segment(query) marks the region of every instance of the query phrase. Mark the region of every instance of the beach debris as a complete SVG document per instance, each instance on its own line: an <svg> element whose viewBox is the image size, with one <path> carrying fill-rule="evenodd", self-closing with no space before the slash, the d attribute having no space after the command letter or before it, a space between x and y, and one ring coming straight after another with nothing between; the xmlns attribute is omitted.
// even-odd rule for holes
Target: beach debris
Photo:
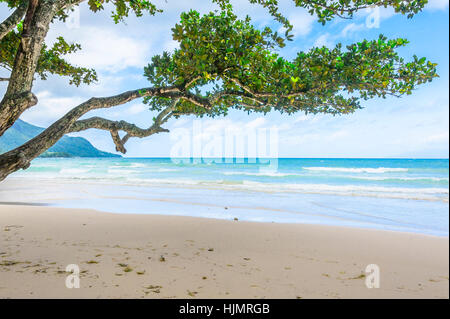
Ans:
<svg viewBox="0 0 450 319"><path fill-rule="evenodd" d="M89 264L98 264L99 262L94 260L90 260L85 263Z"/></svg>
<svg viewBox="0 0 450 319"><path fill-rule="evenodd" d="M145 270L141 271L137 271L135 272L139 275L144 275L145 274Z"/></svg>
<svg viewBox="0 0 450 319"><path fill-rule="evenodd" d="M166 260L164 256L162 254L159 259L160 262L165 262Z"/></svg>
<svg viewBox="0 0 450 319"><path fill-rule="evenodd" d="M205 276L203 276L202 279L205 280L208 278Z"/></svg>
<svg viewBox="0 0 450 319"><path fill-rule="evenodd" d="M162 286L156 285L150 285L146 287L143 288L151 290L155 289L159 289L163 287Z"/></svg>
<svg viewBox="0 0 450 319"><path fill-rule="evenodd" d="M133 269L130 267L128 266L124 268L123 271L126 272L131 272Z"/></svg>
<svg viewBox="0 0 450 319"><path fill-rule="evenodd" d="M1 262L0 261L0 266L11 266L21 263L17 261L12 261L6 260Z"/></svg>
<svg viewBox="0 0 450 319"><path fill-rule="evenodd" d="M129 265L124 263L123 263L119 263L117 264L121 267L126 267Z"/></svg>
<svg viewBox="0 0 450 319"><path fill-rule="evenodd" d="M349 279L363 279L367 276L366 275L362 273L362 274L359 275L355 277Z"/></svg>
<svg viewBox="0 0 450 319"><path fill-rule="evenodd" d="M192 297L195 297L198 293L199 292L187 290L187 294Z"/></svg>
<svg viewBox="0 0 450 319"><path fill-rule="evenodd" d="M101 257L102 255L103 254L99 254L95 255L95 257Z"/></svg>
<svg viewBox="0 0 450 319"><path fill-rule="evenodd" d="M15 228L22 228L25 226L19 225L6 225L5 228L10 228L8 229Z"/></svg>
<svg viewBox="0 0 450 319"><path fill-rule="evenodd" d="M144 288L149 290L154 293L160 293L160 288L161 290L162 286L156 285L150 285L146 287L144 287Z"/></svg>
<svg viewBox="0 0 450 319"><path fill-rule="evenodd" d="M439 282L439 280L436 280L431 278L427 281L432 282Z"/></svg>
<svg viewBox="0 0 450 319"><path fill-rule="evenodd" d="M46 267L44 268L35 270L34 272L35 274L38 273L47 273L47 271L48 267Z"/></svg>
<svg viewBox="0 0 450 319"><path fill-rule="evenodd" d="M214 251L214 248L209 248L208 251L210 252Z"/></svg>
<svg viewBox="0 0 450 319"><path fill-rule="evenodd" d="M236 217L235 216L234 221L238 221L238 218Z"/></svg>
<svg viewBox="0 0 450 319"><path fill-rule="evenodd" d="M252 260L250 258L246 257L242 258L247 261Z"/></svg>

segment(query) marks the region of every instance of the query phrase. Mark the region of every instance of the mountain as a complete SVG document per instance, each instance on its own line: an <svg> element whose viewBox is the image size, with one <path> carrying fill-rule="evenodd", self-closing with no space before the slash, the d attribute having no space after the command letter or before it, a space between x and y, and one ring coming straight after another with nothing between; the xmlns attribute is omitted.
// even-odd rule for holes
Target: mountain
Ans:
<svg viewBox="0 0 450 319"><path fill-rule="evenodd" d="M120 157L120 155L104 152L97 149L87 140L81 137L75 137L63 136L57 143L40 156L45 157ZM45 128L38 127L30 124L19 119L0 137L0 154L19 146L42 132Z"/></svg>

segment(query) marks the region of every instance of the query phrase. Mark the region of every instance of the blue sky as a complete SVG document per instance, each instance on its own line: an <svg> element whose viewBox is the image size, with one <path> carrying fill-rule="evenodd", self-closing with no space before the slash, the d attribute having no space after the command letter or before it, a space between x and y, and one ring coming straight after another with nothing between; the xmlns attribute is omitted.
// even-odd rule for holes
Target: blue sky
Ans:
<svg viewBox="0 0 450 319"><path fill-rule="evenodd" d="M334 117L327 115L306 116L300 113L289 116L272 113L265 116L234 111L226 118L202 119L206 139L212 139L223 134L225 129L242 128L277 128L279 139L278 148L280 157L397 157L448 158L449 150L449 71L449 21L448 0L431 0L426 9L411 20L388 9L381 9L379 27L369 28L366 22L369 12L361 12L352 20L337 19L324 26L318 23L302 9L293 7L290 0L281 0L282 11L294 25L295 39L279 52L289 58L316 45L334 46L338 42L346 44L366 39L374 39L381 33L391 38L405 36L411 43L400 51L407 60L414 54L425 57L438 64L439 78L418 88L413 95L401 98L376 99L363 102L364 109L350 115ZM150 60L152 56L166 50L172 50L178 45L172 40L170 28L177 22L180 12L195 8L204 13L216 7L205 0L176 1L172 0L157 0L157 4L164 9L164 13L140 18L130 17L123 23L115 25L110 17L110 10L95 14L82 5L80 11L79 28L58 22L53 25L47 39L49 44L59 35L82 45L83 52L69 57L70 61L76 64L95 68L99 74L99 83L89 86L73 87L68 85L67 79L52 76L46 81L37 80L33 90L39 99L39 104L24 113L22 119L36 125L47 126L73 107L91 97L112 95L131 89L150 86L143 76L143 68ZM168 156L174 143L169 134L158 134L145 139L132 139L127 145L127 156L134 157ZM154 115L139 100L125 105L88 114L102 116L111 119L125 119L143 127L149 126ZM235 2L236 12L241 16L249 14L257 26L271 25L274 29L279 27L263 9L242 0ZM95 146L103 150L114 151L114 146L107 131L90 130L76 135L88 138ZM170 129L181 128L192 129L194 117L187 117L177 120L173 119L165 126ZM0 18L6 17L8 10L0 5ZM0 84L0 93L6 84Z"/></svg>

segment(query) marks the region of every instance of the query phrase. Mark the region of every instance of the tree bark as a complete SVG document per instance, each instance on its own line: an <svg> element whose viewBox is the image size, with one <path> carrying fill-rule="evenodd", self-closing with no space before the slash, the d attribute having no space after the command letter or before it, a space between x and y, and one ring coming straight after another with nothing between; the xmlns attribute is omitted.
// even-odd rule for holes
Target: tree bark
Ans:
<svg viewBox="0 0 450 319"><path fill-rule="evenodd" d="M50 23L59 7L58 2L46 0L29 0L28 6L23 25L23 29L21 41L16 56L12 72L9 78L7 90L0 104L0 137L15 122L24 111L37 103L37 99L31 92L33 80L43 43L48 31Z"/></svg>

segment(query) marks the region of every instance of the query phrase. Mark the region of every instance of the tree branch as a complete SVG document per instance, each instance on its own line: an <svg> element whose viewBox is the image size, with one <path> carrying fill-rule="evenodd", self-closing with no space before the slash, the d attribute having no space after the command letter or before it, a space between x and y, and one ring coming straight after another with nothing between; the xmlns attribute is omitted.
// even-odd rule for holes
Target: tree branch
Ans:
<svg viewBox="0 0 450 319"><path fill-rule="evenodd" d="M13 30L22 19L24 16L27 10L28 6L28 1L24 1L24 2L20 4L14 12L5 20L0 24L0 40L5 36L12 30Z"/></svg>
<svg viewBox="0 0 450 319"><path fill-rule="evenodd" d="M92 98L74 108L40 134L17 148L0 155L0 181L13 172L18 170L27 168L31 161L56 143L64 134L97 126L110 131L119 151L124 151L121 145L133 136L142 136L168 131L159 127L167 119L167 115L171 110L169 108L161 112L157 117L153 126L147 130L143 130L133 125L123 121L116 123L115 122L97 118L82 121L78 121L79 118L88 112L97 109L111 108L115 106L124 104L138 98L155 96L178 99L181 91L176 87L169 87L165 88L147 88L129 91L110 97ZM128 133L120 143L118 143L117 134L122 128Z"/></svg>
<svg viewBox="0 0 450 319"><path fill-rule="evenodd" d="M168 130L161 127L172 115L172 112L176 106L180 99L181 98L176 98L173 102L171 106L166 108L157 115L152 126L147 129L143 129L125 121L113 121L98 117L93 117L88 119L76 121L67 132L78 132L93 128L110 131L113 141L116 146L116 150L124 154L126 153L125 143L132 137L144 138L157 133L164 132L168 132ZM120 138L119 131L123 131L127 133L123 138Z"/></svg>

